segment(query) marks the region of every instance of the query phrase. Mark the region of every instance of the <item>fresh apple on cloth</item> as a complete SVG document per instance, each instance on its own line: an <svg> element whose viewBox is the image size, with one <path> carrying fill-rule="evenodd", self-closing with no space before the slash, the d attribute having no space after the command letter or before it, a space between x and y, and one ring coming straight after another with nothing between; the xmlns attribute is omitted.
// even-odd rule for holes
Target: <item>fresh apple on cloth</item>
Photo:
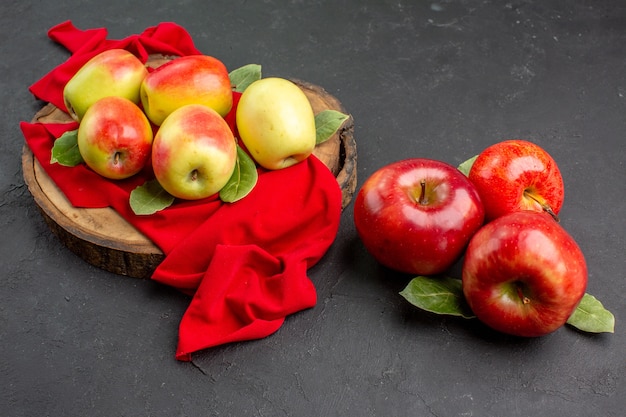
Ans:
<svg viewBox="0 0 626 417"><path fill-rule="evenodd" d="M498 331L518 336L533 337L544 335L554 331L566 323L585 293L587 282L587 268L583 253L573 238L548 214L534 211L518 211L500 217L482 227L472 238L466 250L462 271L462 287L466 300L478 319Z"/></svg>
<svg viewBox="0 0 626 417"><path fill-rule="evenodd" d="M141 85L140 92L141 102L145 112L150 120L157 126L161 125L167 116L175 110L187 104L202 104L214 110L222 116L226 116L232 107L232 89L227 68L221 61L213 57L205 55L188 55L171 60L160 66L146 76Z"/></svg>
<svg viewBox="0 0 626 417"><path fill-rule="evenodd" d="M153 138L152 127L142 110L134 103L126 98L115 96L109 96L101 99L92 104L84 115L78 128L77 137L78 150L87 166L97 173L109 179L124 179L136 174L143 169L150 157Z"/></svg>
<svg viewBox="0 0 626 417"><path fill-rule="evenodd" d="M474 186L462 172L447 163L430 159L414 158L392 163L378 170L365 181L355 200L354 219L357 231L366 249L383 265L402 272L420 275L430 275L444 272L461 256L471 237L483 224L484 212L479 195Z"/></svg>
<svg viewBox="0 0 626 417"><path fill-rule="evenodd" d="M469 177L476 187L481 197L485 210L485 218L489 221L508 213L523 210L546 212L556 219L564 201L564 183L559 169L553 158L541 147L531 142L518 139L513 139L500 142L490 146L482 151L475 160L469 172Z"/></svg>
<svg viewBox="0 0 626 417"><path fill-rule="evenodd" d="M157 131L152 148L152 165L156 179L167 192L176 197L189 200L195 200L208 197L220 191L230 178L235 168L237 157L237 147L233 133L223 117L209 107L199 104L190 104L181 107L170 114Z"/></svg>
<svg viewBox="0 0 626 417"><path fill-rule="evenodd" d="M258 164L267 169L274 170L288 167L302 161L311 155L316 145L316 135L315 116L309 100L301 89L291 81L275 77L271 77L258 80L249 85L240 97L236 112L236 122L240 138L252 157Z"/></svg>
<svg viewBox="0 0 626 417"><path fill-rule="evenodd" d="M85 63L66 84L63 90L64 103L70 116L75 120L80 122L88 108L99 99L108 96L117 96L126 98L136 104L140 102L140 87L143 80L149 74L145 66L135 55L124 49L110 49L98 54Z"/></svg>

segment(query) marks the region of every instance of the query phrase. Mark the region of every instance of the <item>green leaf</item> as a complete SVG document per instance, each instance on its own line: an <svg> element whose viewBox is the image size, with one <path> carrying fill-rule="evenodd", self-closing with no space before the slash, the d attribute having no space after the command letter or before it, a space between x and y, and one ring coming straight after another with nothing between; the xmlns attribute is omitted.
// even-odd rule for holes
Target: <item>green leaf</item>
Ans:
<svg viewBox="0 0 626 417"><path fill-rule="evenodd" d="M341 126L349 117L349 116L338 111L328 109L322 111L315 116L316 136L316 144L322 143L329 139Z"/></svg>
<svg viewBox="0 0 626 417"><path fill-rule="evenodd" d="M58 163L61 165L71 167L78 165L84 161L79 151L77 140L77 136L78 128L64 133L57 139L55 141L52 148L52 153L50 163Z"/></svg>
<svg viewBox="0 0 626 417"><path fill-rule="evenodd" d="M262 69L261 65L255 64L248 64L232 71L231 71L229 75L230 81L234 91L238 92L242 92L252 83L262 78Z"/></svg>
<svg viewBox="0 0 626 417"><path fill-rule="evenodd" d="M582 331L593 333L614 333L615 318L612 313L605 309L600 301L591 295L585 294L575 310L567 321L568 324Z"/></svg>
<svg viewBox="0 0 626 417"><path fill-rule="evenodd" d="M460 164L458 168L464 175L469 176L469 173L472 166L476 159L477 159L478 155L476 155Z"/></svg>
<svg viewBox="0 0 626 417"><path fill-rule="evenodd" d="M237 160L234 172L229 180L223 188L219 191L219 196L222 201L229 203L235 202L243 198L250 193L256 184L258 179L258 174L256 166L254 162L248 154L238 145L237 148Z"/></svg>
<svg viewBox="0 0 626 417"><path fill-rule="evenodd" d="M469 319L475 317L468 305L463 294L461 280L448 277L433 277L419 276L412 279L400 294L410 303L419 308L433 313L457 316Z"/></svg>
<svg viewBox="0 0 626 417"><path fill-rule="evenodd" d="M138 215L150 215L168 207L174 202L175 198L162 188L158 181L155 179L146 182L142 185L137 187L131 191L129 203L134 213Z"/></svg>

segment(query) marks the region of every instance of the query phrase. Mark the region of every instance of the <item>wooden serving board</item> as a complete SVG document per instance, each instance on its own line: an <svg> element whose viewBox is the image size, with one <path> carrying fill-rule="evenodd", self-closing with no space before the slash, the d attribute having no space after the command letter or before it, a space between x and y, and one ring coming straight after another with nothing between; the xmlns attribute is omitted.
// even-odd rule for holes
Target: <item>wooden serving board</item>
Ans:
<svg viewBox="0 0 626 417"><path fill-rule="evenodd" d="M22 165L24 179L44 219L53 232L64 245L88 263L113 273L139 278L148 278L164 258L162 251L151 241L120 216L116 211L110 208L90 209L73 207L61 191L46 173L33 155L30 149L25 144L22 154ZM356 188L356 143L353 135L354 125L351 116L333 137L316 147L314 154L333 172L342 190L342 207L345 208L351 200ZM320 87L300 80L292 80L304 91L311 103L315 114L328 108L347 113L339 101ZM33 117L33 122L52 123L68 123L72 121L69 115L53 105L47 104Z"/></svg>

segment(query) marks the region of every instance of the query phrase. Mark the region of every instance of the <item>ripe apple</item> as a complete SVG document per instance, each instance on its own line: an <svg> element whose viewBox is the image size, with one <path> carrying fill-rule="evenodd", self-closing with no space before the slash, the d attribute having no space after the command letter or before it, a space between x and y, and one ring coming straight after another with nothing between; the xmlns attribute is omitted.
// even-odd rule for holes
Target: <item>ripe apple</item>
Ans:
<svg viewBox="0 0 626 417"><path fill-rule="evenodd" d="M507 213L523 210L544 211L551 215L558 220L557 216L562 206L564 197L564 183L559 169L553 158L541 147L531 142L518 139L513 139L500 142L490 146L480 153L470 169L469 178L475 185L481 197L485 210L486 221L490 221Z"/></svg>
<svg viewBox="0 0 626 417"><path fill-rule="evenodd" d="M221 61L213 57L204 55L191 55L177 58L165 63L146 76L141 85L140 93L142 105L149 119L156 125L160 125L171 112L187 104L202 104L211 108L224 117L232 108L232 89L227 69Z"/></svg>
<svg viewBox="0 0 626 417"><path fill-rule="evenodd" d="M585 293L587 282L587 266L582 252L572 237L548 214L534 211L518 211L500 217L482 227L472 238L466 251L462 271L462 286L464 295L477 318L489 326L499 331L517 336L534 337L550 333L562 326L571 315Z"/></svg>
<svg viewBox="0 0 626 417"><path fill-rule="evenodd" d="M148 73L144 64L134 55L128 51L121 49L111 49L100 53L92 58L79 69L64 87L63 96L65 105L70 116L75 120L80 122L88 108L99 99L108 96L118 96L126 98L136 104L140 101L139 93L141 83Z"/></svg>
<svg viewBox="0 0 626 417"><path fill-rule="evenodd" d="M234 170L237 157L236 143L232 131L224 119L215 111L203 105L191 104L181 107L170 114L162 124L156 133L152 149L152 165L156 178L163 188L172 195L181 199L194 200L208 197L220 191L230 178Z"/></svg>
<svg viewBox="0 0 626 417"><path fill-rule="evenodd" d="M267 169L274 170L289 167L307 158L314 150L316 143L316 137L315 116L310 103L303 91L295 83L282 78L272 77L258 80L249 85L240 97L236 112L236 122L240 138L254 160L261 166Z"/></svg>
<svg viewBox="0 0 626 417"><path fill-rule="evenodd" d="M461 256L471 237L483 224L484 212L480 198L473 185L464 174L454 167L444 162L429 159L413 158L392 163L378 170L365 181L355 200L354 219L357 231L367 250L383 265L402 272L420 275L431 275L444 272Z"/></svg>
<svg viewBox="0 0 626 417"><path fill-rule="evenodd" d="M108 96L97 101L89 107L78 127L77 137L78 149L85 163L93 170L104 177L112 179L120 179L127 178L141 171L150 157L153 138L152 128L146 116L138 106L126 98L114 96Z"/></svg>

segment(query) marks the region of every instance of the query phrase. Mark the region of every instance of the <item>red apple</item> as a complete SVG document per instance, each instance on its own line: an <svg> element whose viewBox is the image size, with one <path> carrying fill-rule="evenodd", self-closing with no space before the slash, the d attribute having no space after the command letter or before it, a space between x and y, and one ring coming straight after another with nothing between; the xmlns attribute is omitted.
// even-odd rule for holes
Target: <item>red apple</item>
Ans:
<svg viewBox="0 0 626 417"><path fill-rule="evenodd" d="M446 163L429 159L412 158L392 163L380 169L365 181L355 200L354 215L356 229L367 250L383 265L402 272L420 275L430 275L444 272L460 257L471 237L483 223L484 212L479 196L472 183L456 168Z"/></svg>
<svg viewBox="0 0 626 417"><path fill-rule="evenodd" d="M224 117L232 108L232 90L228 70L221 61L213 57L205 55L190 55L174 59L160 66L144 78L140 90L141 103L149 119L156 125L160 125L171 112L187 104L201 104L211 108Z"/></svg>
<svg viewBox="0 0 626 417"><path fill-rule="evenodd" d="M548 214L531 211L520 211L502 216L485 225L472 237L465 254L462 273L462 285L465 298L478 319L498 331L518 336L533 337L544 335L554 331L563 325L571 315L585 293L587 282L587 269L583 253L573 238Z"/></svg>
<svg viewBox="0 0 626 417"><path fill-rule="evenodd" d="M470 169L469 178L475 185L481 197L485 210L485 218L489 221L505 214L522 210L544 211L556 218L563 204L564 194L564 185L560 171L555 161L543 148L529 141L515 139L500 142L490 146L480 153Z"/></svg>
<svg viewBox="0 0 626 417"><path fill-rule="evenodd" d="M155 136L152 151L152 165L156 178L163 188L172 195L181 199L194 200L208 197L220 191L230 178L235 168L237 157L237 150L234 136L228 124L217 112L203 105L191 104L181 107L170 114L161 125Z"/></svg>
<svg viewBox="0 0 626 417"><path fill-rule="evenodd" d="M153 138L152 128L146 116L138 106L126 98L114 96L110 96L98 100L88 108L82 119L78 129L77 136L78 149L85 163L93 170L104 177L112 179L120 179L127 178L141 171L150 157Z"/></svg>

